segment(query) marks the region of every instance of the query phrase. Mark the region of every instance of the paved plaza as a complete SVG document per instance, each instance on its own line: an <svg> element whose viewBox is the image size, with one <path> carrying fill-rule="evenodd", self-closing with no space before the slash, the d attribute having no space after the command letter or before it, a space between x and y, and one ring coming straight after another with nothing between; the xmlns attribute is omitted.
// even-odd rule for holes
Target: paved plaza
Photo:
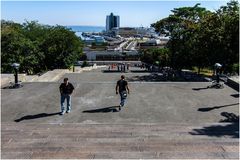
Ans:
<svg viewBox="0 0 240 160"><path fill-rule="evenodd" d="M209 158L220 159L239 158L239 125L237 119L239 115L239 93L226 85L223 89L206 89L210 82L162 82L152 78L154 73L142 72L132 72L124 73L129 81L130 94L126 105L119 113L116 107L119 103L120 98L115 93L116 82L122 73L116 72L104 72L101 68L93 71L78 73L67 73L57 82L29 82L23 83L23 88L17 89L1 89L1 107L2 141L1 145L2 149L2 158L88 158L192 158L196 159ZM60 109L60 103L59 86L62 81L63 77L68 77L70 82L75 86L75 91L72 97L72 112L61 116L59 115Z"/></svg>

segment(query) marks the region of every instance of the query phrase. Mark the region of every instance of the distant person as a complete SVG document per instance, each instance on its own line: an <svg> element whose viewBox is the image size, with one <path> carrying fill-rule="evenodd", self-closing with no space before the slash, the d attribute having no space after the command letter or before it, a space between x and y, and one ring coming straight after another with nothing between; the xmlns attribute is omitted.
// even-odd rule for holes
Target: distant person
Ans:
<svg viewBox="0 0 240 160"><path fill-rule="evenodd" d="M117 81L116 88L116 94L118 94L119 92L121 100L120 101L119 110L121 110L121 106L122 108L125 104L125 101L127 97L127 94L131 93L130 92L129 88L128 87L128 83L125 79L125 77L126 76L122 75L120 80Z"/></svg>
<svg viewBox="0 0 240 160"><path fill-rule="evenodd" d="M66 112L69 113L70 113L71 109L71 96L74 90L74 86L69 82L68 83L68 78L64 78L64 83L61 84L59 88L60 89L61 99L61 113L59 114L63 115L65 114L65 109L64 104L65 98L67 101L67 110Z"/></svg>
<svg viewBox="0 0 240 160"><path fill-rule="evenodd" d="M117 65L118 71L120 71L120 69L119 64Z"/></svg>

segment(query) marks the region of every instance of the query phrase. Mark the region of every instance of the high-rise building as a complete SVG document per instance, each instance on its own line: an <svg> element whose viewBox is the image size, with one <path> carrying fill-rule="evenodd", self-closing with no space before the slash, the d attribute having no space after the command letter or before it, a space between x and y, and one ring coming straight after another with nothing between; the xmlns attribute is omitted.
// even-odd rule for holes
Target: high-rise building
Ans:
<svg viewBox="0 0 240 160"><path fill-rule="evenodd" d="M113 28L119 28L120 24L120 17L118 16L113 15L113 13L112 13L106 17L106 31L108 31L112 29Z"/></svg>

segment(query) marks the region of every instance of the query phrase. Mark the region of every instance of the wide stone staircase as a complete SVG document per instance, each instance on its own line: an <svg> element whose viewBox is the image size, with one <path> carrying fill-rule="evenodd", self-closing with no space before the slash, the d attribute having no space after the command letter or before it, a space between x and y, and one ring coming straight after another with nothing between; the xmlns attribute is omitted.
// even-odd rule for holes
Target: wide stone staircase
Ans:
<svg viewBox="0 0 240 160"><path fill-rule="evenodd" d="M51 71L49 71L40 76L36 75L32 75L20 74L18 76L18 80L22 82L55 82L59 80L63 75L71 72L67 69L55 69ZM1 74L1 86L7 86L11 83L14 83L15 79L13 74Z"/></svg>
<svg viewBox="0 0 240 160"><path fill-rule="evenodd" d="M16 123L2 122L1 149L1 158L14 159L43 159L47 158L64 159L68 158L77 159L83 158L86 159L111 159L132 158L139 159L156 158L154 159L171 158L210 159L239 159L239 131L238 123L220 123L197 125L177 123L163 123L145 124L141 123L129 124L94 124L72 123Z"/></svg>
<svg viewBox="0 0 240 160"><path fill-rule="evenodd" d="M51 71L49 71L41 76L33 80L32 82L51 82L58 81L64 74L69 73L71 72L67 69L55 69Z"/></svg>

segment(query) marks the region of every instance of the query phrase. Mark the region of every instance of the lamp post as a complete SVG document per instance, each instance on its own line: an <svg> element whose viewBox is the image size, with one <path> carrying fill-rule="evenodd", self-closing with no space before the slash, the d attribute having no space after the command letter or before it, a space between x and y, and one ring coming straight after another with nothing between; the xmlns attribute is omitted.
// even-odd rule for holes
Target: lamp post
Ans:
<svg viewBox="0 0 240 160"><path fill-rule="evenodd" d="M215 63L214 68L215 66L215 73L217 80L216 78L217 84L219 84L220 78L220 70L222 66L220 63Z"/></svg>
<svg viewBox="0 0 240 160"><path fill-rule="evenodd" d="M22 87L22 84L21 86L18 80L18 70L20 66L21 65L17 63L13 63L11 66L13 67L15 72L14 75L15 79L15 83L13 87L14 88L18 88Z"/></svg>

